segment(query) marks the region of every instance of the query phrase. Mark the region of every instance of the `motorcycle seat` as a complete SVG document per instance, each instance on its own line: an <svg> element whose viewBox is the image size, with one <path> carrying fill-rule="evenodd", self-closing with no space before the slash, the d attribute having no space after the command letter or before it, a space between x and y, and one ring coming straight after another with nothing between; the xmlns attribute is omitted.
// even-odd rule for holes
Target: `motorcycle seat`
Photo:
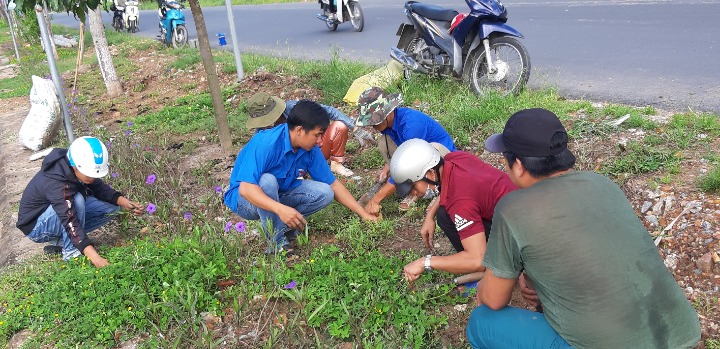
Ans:
<svg viewBox="0 0 720 349"><path fill-rule="evenodd" d="M419 15L432 20L436 20L450 22L454 19L453 18L460 13L457 11L439 6L426 4L410 1L406 3L406 7Z"/></svg>

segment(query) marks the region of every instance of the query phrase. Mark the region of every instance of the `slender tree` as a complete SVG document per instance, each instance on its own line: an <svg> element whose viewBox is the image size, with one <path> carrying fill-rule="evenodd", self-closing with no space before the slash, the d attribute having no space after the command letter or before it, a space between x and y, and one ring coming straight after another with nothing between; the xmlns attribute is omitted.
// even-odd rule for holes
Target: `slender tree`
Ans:
<svg viewBox="0 0 720 349"><path fill-rule="evenodd" d="M22 8L25 13L34 13L34 8L36 4L42 6L46 3L49 8L54 11L71 13L81 22L85 22L85 18L89 18L89 27L94 44L102 76L105 83L108 95L112 97L119 95L122 91L122 87L113 64L104 30L100 9L101 0L16 0L18 7Z"/></svg>
<svg viewBox="0 0 720 349"><path fill-rule="evenodd" d="M90 31L98 60L98 64L106 87L107 93L111 98L122 94L122 85L114 67L106 37L99 6L95 9L88 12L89 31Z"/></svg>
<svg viewBox="0 0 720 349"><path fill-rule="evenodd" d="M228 124L227 113L225 109L220 86L209 42L203 14L198 2L198 0L189 0L189 2L197 31L200 51L214 109L215 118L222 148L228 153L232 147L232 140Z"/></svg>

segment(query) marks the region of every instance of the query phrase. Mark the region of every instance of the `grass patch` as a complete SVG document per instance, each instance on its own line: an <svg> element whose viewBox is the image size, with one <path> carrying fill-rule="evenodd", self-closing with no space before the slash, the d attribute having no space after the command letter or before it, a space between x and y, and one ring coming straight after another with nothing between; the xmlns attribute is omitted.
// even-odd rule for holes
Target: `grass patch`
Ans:
<svg viewBox="0 0 720 349"><path fill-rule="evenodd" d="M706 192L719 193L720 191L720 163L711 170L706 174L701 177L698 182L698 187L702 190Z"/></svg>
<svg viewBox="0 0 720 349"><path fill-rule="evenodd" d="M644 147L641 143L636 142L632 142L627 145L626 152L607 165L603 165L600 170L601 173L616 177L631 175L637 175L652 172L661 169L675 169L681 159L673 153L667 150Z"/></svg>

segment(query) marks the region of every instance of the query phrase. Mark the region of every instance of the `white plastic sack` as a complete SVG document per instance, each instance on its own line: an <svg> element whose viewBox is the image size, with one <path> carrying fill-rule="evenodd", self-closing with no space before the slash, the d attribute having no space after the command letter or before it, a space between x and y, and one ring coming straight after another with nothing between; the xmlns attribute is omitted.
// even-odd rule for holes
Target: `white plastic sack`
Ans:
<svg viewBox="0 0 720 349"><path fill-rule="evenodd" d="M57 132L60 125L60 108L54 85L52 81L36 76L32 76L33 86L30 92L30 96L31 108L19 131L19 141L21 145L31 150L36 151L47 147Z"/></svg>

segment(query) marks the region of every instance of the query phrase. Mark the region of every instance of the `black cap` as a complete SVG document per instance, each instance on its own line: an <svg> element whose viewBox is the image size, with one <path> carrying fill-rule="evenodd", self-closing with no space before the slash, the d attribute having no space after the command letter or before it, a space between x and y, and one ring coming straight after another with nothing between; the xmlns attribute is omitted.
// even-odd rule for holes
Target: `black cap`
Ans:
<svg viewBox="0 0 720 349"><path fill-rule="evenodd" d="M490 136L485 143L485 149L491 152L500 152L509 151L517 155L533 157L544 157L556 155L567 149L567 134L564 127L556 115L550 111L540 108L522 110L512 115L506 123L503 132ZM558 133L564 134L564 140L559 144L553 144L552 139Z"/></svg>

